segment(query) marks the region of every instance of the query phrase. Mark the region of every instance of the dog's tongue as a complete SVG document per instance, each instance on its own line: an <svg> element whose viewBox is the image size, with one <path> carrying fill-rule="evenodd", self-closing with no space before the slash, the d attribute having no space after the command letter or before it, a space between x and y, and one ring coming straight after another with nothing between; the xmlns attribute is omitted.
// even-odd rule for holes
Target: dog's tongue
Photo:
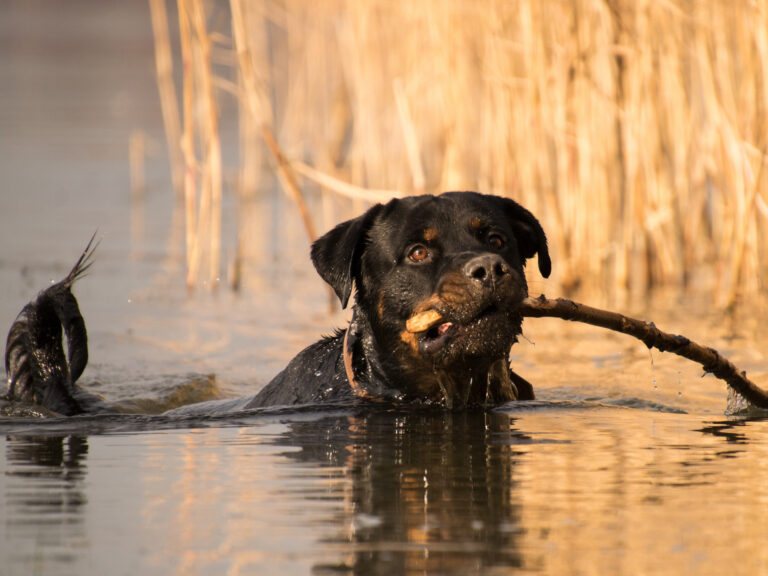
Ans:
<svg viewBox="0 0 768 576"><path fill-rule="evenodd" d="M450 339L456 325L451 322L444 322L438 325L433 324L424 334L419 340L419 348L422 353L434 353L441 349Z"/></svg>
<svg viewBox="0 0 768 576"><path fill-rule="evenodd" d="M439 336L440 335L444 335L453 325L454 324L450 322L446 322L442 324L437 328Z"/></svg>

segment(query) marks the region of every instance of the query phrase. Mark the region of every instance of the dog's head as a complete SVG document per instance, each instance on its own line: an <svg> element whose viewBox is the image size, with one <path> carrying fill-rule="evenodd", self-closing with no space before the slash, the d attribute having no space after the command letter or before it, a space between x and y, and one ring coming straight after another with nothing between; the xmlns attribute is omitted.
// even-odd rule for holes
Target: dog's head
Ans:
<svg viewBox="0 0 768 576"><path fill-rule="evenodd" d="M506 373L508 352L520 333L522 318L517 308L527 293L524 267L526 260L538 254L539 269L546 278L552 269L544 232L534 215L510 199L467 192L457 192L434 196L410 197L375 206L359 217L341 224L314 243L311 256L320 275L331 285L345 307L355 284L356 290L355 315L367 340L362 353L375 356L389 384L409 398L444 400L449 406L486 401L493 378L500 378L499 361ZM509 397L503 390L495 394L497 402Z"/></svg>

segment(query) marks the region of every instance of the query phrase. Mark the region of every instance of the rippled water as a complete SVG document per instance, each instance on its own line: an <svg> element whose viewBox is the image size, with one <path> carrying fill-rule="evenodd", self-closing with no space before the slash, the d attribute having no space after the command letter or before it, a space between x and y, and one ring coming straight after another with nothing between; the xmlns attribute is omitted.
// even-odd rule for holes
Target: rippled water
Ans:
<svg viewBox="0 0 768 576"><path fill-rule="evenodd" d="M523 340L513 350L513 365L535 385L540 400L487 412L454 413L369 407L253 412L222 419L175 420L149 415L50 420L0 419L0 571L1 575L54 574L768 574L768 422L759 416L726 416L726 387L686 360L651 352L630 338L560 321L528 319ZM254 393L300 349L344 322L344 313L327 313L327 293L308 262L307 246L289 205L271 193L243 208L257 220L250 233L261 236L261 250L249 261L247 291L186 294L180 277L162 132L154 82L150 23L143 3L30 1L5 4L0 22L0 172L3 176L0 227L0 333L36 291L65 274L95 228L102 239L94 269L75 289L90 330L91 360L81 382L124 410L153 413L189 401ZM768 386L766 314L759 302L728 318L710 307L709 298L658 295L647 303L611 304L722 351L761 385ZM157 144L147 161L148 190L144 205L131 204L127 164L128 138L140 128ZM233 247L232 205L225 207L225 247ZM552 290L538 281L531 292Z"/></svg>
<svg viewBox="0 0 768 576"><path fill-rule="evenodd" d="M535 407L466 414L369 410L240 417L234 422L201 422L192 428L149 429L124 421L85 421L9 431L3 441L2 518L0 535L7 574L138 574L406 574L761 574L768 568L768 490L765 483L768 430L765 420L739 421L602 406L540 404Z"/></svg>

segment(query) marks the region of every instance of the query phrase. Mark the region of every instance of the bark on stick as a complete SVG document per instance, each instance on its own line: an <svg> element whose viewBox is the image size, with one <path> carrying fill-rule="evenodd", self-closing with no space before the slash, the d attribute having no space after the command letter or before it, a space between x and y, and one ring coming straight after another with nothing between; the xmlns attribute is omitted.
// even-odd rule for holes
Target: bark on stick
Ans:
<svg viewBox="0 0 768 576"><path fill-rule="evenodd" d="M591 307L566 299L548 299L542 295L537 298L526 298L521 305L521 313L527 317L554 317L598 326L632 336L640 340L650 349L655 348L663 352L671 352L701 364L704 370L723 380L754 406L768 410L768 393L749 380L746 374L712 348L702 346L681 335L671 334L661 331L652 323L631 318L620 314Z"/></svg>

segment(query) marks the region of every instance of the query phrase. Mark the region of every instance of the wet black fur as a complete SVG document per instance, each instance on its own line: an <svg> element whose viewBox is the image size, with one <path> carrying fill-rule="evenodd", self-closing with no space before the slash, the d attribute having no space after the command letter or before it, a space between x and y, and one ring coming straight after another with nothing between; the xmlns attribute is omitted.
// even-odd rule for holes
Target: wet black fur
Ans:
<svg viewBox="0 0 768 576"><path fill-rule="evenodd" d="M532 386L508 369L507 354L520 333L522 318L516 307L527 294L523 264L537 254L540 272L547 277L551 269L545 234L535 216L510 199L459 191L438 196L409 197L374 206L359 217L340 224L312 245L311 258L321 277L331 285L344 307L356 289L351 326L304 349L256 396L243 400L201 403L173 411L184 414L209 413L266 406L306 404L356 399L344 366L344 340L347 335L358 394L395 401L445 402L449 406L502 401L506 397L490 392L510 380L517 399L533 398ZM87 332L70 286L91 266L92 242L67 278L45 290L23 310L10 330L6 352L9 399L33 402L66 416L92 410L75 385L87 362ZM409 335L404 322L438 293L445 296L435 307L454 331L443 341L426 334ZM407 256L415 244L423 245L431 255L427 261L415 262ZM61 342L63 326L70 356L66 360ZM490 241L491 236L502 238L502 248ZM446 396L457 396L456 404Z"/></svg>
<svg viewBox="0 0 768 576"><path fill-rule="evenodd" d="M32 403L64 415L81 414L88 403L75 399L82 391L77 388L75 383L85 369L88 359L87 330L77 302L71 291L73 283L84 275L92 264L92 257L96 247L93 236L83 253L67 276L62 280L39 293L36 299L25 306L19 314L10 329L6 344L5 363L8 380L8 399ZM67 342L67 357L62 344L62 328Z"/></svg>

